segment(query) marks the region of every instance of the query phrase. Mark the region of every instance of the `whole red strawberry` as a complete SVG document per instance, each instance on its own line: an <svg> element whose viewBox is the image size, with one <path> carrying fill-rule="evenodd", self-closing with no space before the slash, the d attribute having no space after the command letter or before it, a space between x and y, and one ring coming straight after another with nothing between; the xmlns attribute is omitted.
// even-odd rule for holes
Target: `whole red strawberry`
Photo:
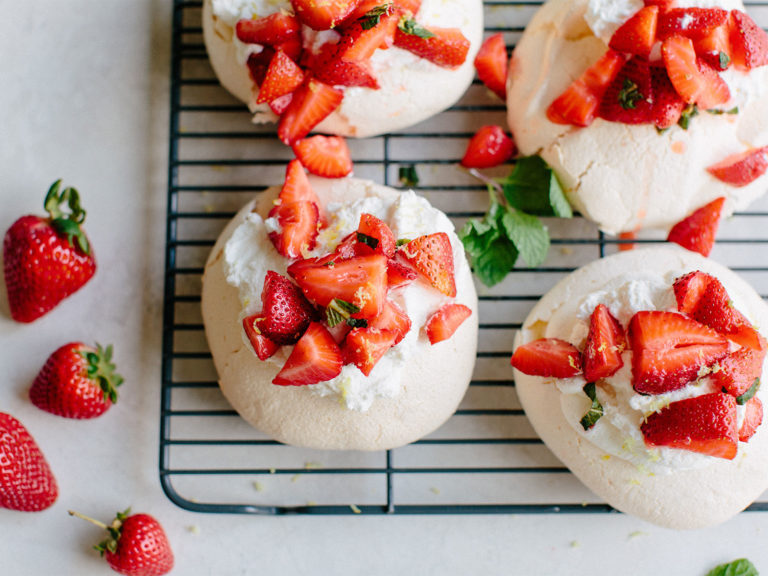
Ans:
<svg viewBox="0 0 768 576"><path fill-rule="evenodd" d="M111 345L105 349L98 345L95 349L80 342L71 342L57 349L48 359L35 380L30 390L30 398L33 404L43 410L66 418L83 419L96 417L104 413L117 399L117 387L122 384L123 378L114 372L115 366L112 361L113 350Z"/></svg>
<svg viewBox="0 0 768 576"><path fill-rule="evenodd" d="M24 426L12 416L0 412L0 507L21 511L41 511L51 506L58 498L58 489L56 481L46 460L36 443Z"/></svg>
<svg viewBox="0 0 768 576"><path fill-rule="evenodd" d="M174 557L167 537L160 523L148 514L130 514L130 509L117 513L115 518L109 526L103 523L69 510L69 514L86 520L108 531L110 536L95 547L107 561L111 568L119 573L130 576L161 576L171 571L174 565Z"/></svg>
<svg viewBox="0 0 768 576"><path fill-rule="evenodd" d="M49 189L44 202L44 208L50 214L47 218L31 215L22 216L6 232L3 245L4 263L4 273L11 314L15 321L29 323L46 314L62 300L81 288L95 273L96 265L88 240L81 227L86 215L80 204L79 192L70 187L60 191L61 180L57 180ZM63 211L66 205L69 209L69 215Z"/></svg>

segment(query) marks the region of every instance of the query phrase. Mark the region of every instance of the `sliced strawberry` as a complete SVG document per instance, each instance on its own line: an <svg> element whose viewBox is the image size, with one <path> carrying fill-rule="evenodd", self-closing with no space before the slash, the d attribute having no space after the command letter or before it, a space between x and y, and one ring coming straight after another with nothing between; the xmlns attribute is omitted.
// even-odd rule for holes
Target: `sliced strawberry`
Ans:
<svg viewBox="0 0 768 576"><path fill-rule="evenodd" d="M511 359L511 364L514 368L527 375L558 378L569 378L582 373L581 356L577 348L566 341L554 338L542 338L517 347Z"/></svg>
<svg viewBox="0 0 768 576"><path fill-rule="evenodd" d="M736 403L734 397L720 393L712 393L671 403L661 410L648 416L641 426L646 445L653 447L667 447L691 451L731 460L736 456L738 448L737 419Z"/></svg>
<svg viewBox="0 0 768 576"><path fill-rule="evenodd" d="M717 8L673 8L660 14L657 33L659 39L664 40L673 36L684 37L692 39L705 37L727 22L728 11Z"/></svg>
<svg viewBox="0 0 768 576"><path fill-rule="evenodd" d="M282 51L295 62L299 62L303 53L303 42L300 35L278 44L274 47Z"/></svg>
<svg viewBox="0 0 768 576"><path fill-rule="evenodd" d="M345 339L348 334L352 329L348 322L341 322L333 327L326 326L329 332L333 338L335 342L341 346Z"/></svg>
<svg viewBox="0 0 768 576"><path fill-rule="evenodd" d="M391 290L403 287L412 283L418 276L418 274L405 259L396 256L388 261L387 273L388 283L388 288Z"/></svg>
<svg viewBox="0 0 768 576"><path fill-rule="evenodd" d="M721 213L725 198L718 198L694 212L676 225L670 230L667 240L678 244L689 250L708 256L713 248L718 227Z"/></svg>
<svg viewBox="0 0 768 576"><path fill-rule="evenodd" d="M259 86L263 83L273 56L275 55L276 50L266 45L260 53L248 55L247 66L252 79L257 86Z"/></svg>
<svg viewBox="0 0 768 576"><path fill-rule="evenodd" d="M243 327L255 353L260 360L265 361L276 353L280 346L262 334L260 332L256 323L263 319L262 313L258 313L250 316L243 319Z"/></svg>
<svg viewBox="0 0 768 576"><path fill-rule="evenodd" d="M314 248L318 232L319 214L318 206L313 202L302 201L298 202L283 202L271 209L269 213L269 218L276 218L281 228L280 232L270 232L269 237L278 252L287 258L295 259L303 256L305 252Z"/></svg>
<svg viewBox="0 0 768 576"><path fill-rule="evenodd" d="M428 319L425 327L426 333L431 345L450 339L459 327L466 319L470 317L472 312L470 308L462 304L454 303L450 303L443 306Z"/></svg>
<svg viewBox="0 0 768 576"><path fill-rule="evenodd" d="M386 297L387 283L387 258L378 254L368 256L361 256L343 260L336 260L331 264L308 265L299 268L289 267L288 273L293 276L309 300L325 308L336 298L360 308L360 312L352 315L357 318L372 319L380 314Z"/></svg>
<svg viewBox="0 0 768 576"><path fill-rule="evenodd" d="M294 12L300 21L304 24L315 30L328 30L334 28L348 17L357 7L361 0L346 0L342 1L332 0L291 0Z"/></svg>
<svg viewBox="0 0 768 576"><path fill-rule="evenodd" d="M395 46L409 51L439 66L449 68L457 68L465 62L470 46L470 42L458 28L446 28L432 27L428 30L434 35L426 38L404 32L400 28L396 29L394 42Z"/></svg>
<svg viewBox="0 0 768 576"><path fill-rule="evenodd" d="M319 200L312 188L300 160L293 160L287 164L286 175L284 183L279 194L280 202L287 203L304 201L313 202L319 205Z"/></svg>
<svg viewBox="0 0 768 576"><path fill-rule="evenodd" d="M739 397L749 390L749 389L762 374L766 351L760 351L744 347L729 354L718 363L719 369L714 371L711 376L714 382L728 393L735 397Z"/></svg>
<svg viewBox="0 0 768 576"><path fill-rule="evenodd" d="M506 134L502 128L496 125L488 125L480 128L471 139L460 164L467 168L488 168L498 166L509 160L516 152L514 141Z"/></svg>
<svg viewBox="0 0 768 576"><path fill-rule="evenodd" d="M380 85L372 67L369 62L356 62L343 60L332 55L336 50L324 47L312 65L316 78L331 86L362 87L376 90L380 89Z"/></svg>
<svg viewBox="0 0 768 576"><path fill-rule="evenodd" d="M750 16L743 12L732 9L731 14L729 39L731 46L731 57L734 67L740 70L748 70L768 64L768 34L758 26Z"/></svg>
<svg viewBox="0 0 768 576"><path fill-rule="evenodd" d="M664 41L662 45L662 57L671 82L680 96L688 103L695 103L705 89L705 82L700 72L692 41L688 38L674 36Z"/></svg>
<svg viewBox="0 0 768 576"><path fill-rule="evenodd" d="M401 248L401 252L408 262L420 273L426 277L435 288L450 297L455 297L456 293L453 252L449 237L446 233L440 232L416 238Z"/></svg>
<svg viewBox="0 0 768 576"><path fill-rule="evenodd" d="M408 315L398 306L390 300L386 300L380 314L368 322L368 327L391 332L395 335L394 345L398 344L407 334L410 331L412 323Z"/></svg>
<svg viewBox="0 0 768 576"><path fill-rule="evenodd" d="M713 67L704 60L700 59L698 61L699 71L704 81L704 89L696 100L698 107L703 110L708 110L727 103L731 98L731 94L730 89L719 73L719 69Z"/></svg>
<svg viewBox="0 0 768 576"><path fill-rule="evenodd" d="M768 341L754 328L750 325L746 324L742 324L735 329L735 331L727 335L730 340L743 347L747 347L759 351L765 351L768 346Z"/></svg>
<svg viewBox="0 0 768 576"><path fill-rule="evenodd" d="M353 167L350 152L345 139L339 136L327 136L318 135L300 140L293 145L293 150L297 157L310 173L326 178L341 178L351 174Z"/></svg>
<svg viewBox="0 0 768 576"><path fill-rule="evenodd" d="M290 345L296 343L316 314L314 309L304 296L299 288L287 278L273 271L268 271L265 278L263 291L261 297L263 306L261 316L256 325L258 331L278 345Z"/></svg>
<svg viewBox="0 0 768 576"><path fill-rule="evenodd" d="M316 126L336 109L340 105L343 98L343 92L332 87L314 78L309 78L294 92L294 96L290 104L282 116L278 128L278 136L285 144L291 146L306 136Z"/></svg>
<svg viewBox="0 0 768 576"><path fill-rule="evenodd" d="M751 327L749 320L739 311L735 308L731 299L722 283L717 278L712 278L703 293L696 308L691 316L697 321L725 335L737 333L743 327Z"/></svg>
<svg viewBox="0 0 768 576"><path fill-rule="evenodd" d="M622 353L627 344L624 330L618 321L604 304L599 304L594 310L590 318L590 325L582 360L585 379L589 382L595 382L602 378L607 378L615 374L623 365Z"/></svg>
<svg viewBox="0 0 768 576"><path fill-rule="evenodd" d="M358 241L370 246L377 253L382 254L389 259L394 258L396 247L396 243L394 235L386 223L372 215L367 213L362 213L360 219L357 234Z"/></svg>
<svg viewBox="0 0 768 576"><path fill-rule="evenodd" d="M653 95L653 100L650 115L650 120L657 128L662 129L670 128L678 123L686 106L686 102L679 95L670 80L665 68L660 66L651 66L651 83Z"/></svg>
<svg viewBox="0 0 768 576"><path fill-rule="evenodd" d="M693 40L695 50L700 59L704 60L717 70L723 70L728 69L731 63L730 29L729 22L714 29L708 35Z"/></svg>
<svg viewBox="0 0 768 576"><path fill-rule="evenodd" d="M260 85L260 89L257 99L257 103L266 103L271 102L280 97L293 92L302 83L304 78L304 74L300 67L288 56L281 49L277 49L270 63L263 81Z"/></svg>
<svg viewBox="0 0 768 576"><path fill-rule="evenodd" d="M376 364L395 343L396 335L392 332L369 327L360 329L353 329L347 336L342 347L342 352L345 364L355 364L365 376L369 375Z"/></svg>
<svg viewBox="0 0 768 576"><path fill-rule="evenodd" d="M613 50L642 56L647 59L656 40L657 27L659 16L659 6L646 6L638 11L617 30L610 39L609 46Z"/></svg>
<svg viewBox="0 0 768 576"><path fill-rule="evenodd" d="M349 26L345 26L343 35L338 45L338 55L342 60L352 62L364 62L369 60L376 50L383 46L391 46L394 41L395 32L400 16L395 10L390 9L379 17L378 22L373 26L369 27L361 21L356 21Z"/></svg>
<svg viewBox="0 0 768 576"><path fill-rule="evenodd" d="M599 117L611 122L617 122L625 124L640 124L649 123L652 118L652 107L653 97L650 66L647 60L636 55L624 64L613 81L605 91L601 100L598 112Z"/></svg>
<svg viewBox="0 0 768 576"><path fill-rule="evenodd" d="M273 384L284 386L298 386L314 384L332 379L340 374L343 366L343 360L340 348L326 328L320 323L312 322L297 343L283 367L272 381Z"/></svg>
<svg viewBox="0 0 768 576"><path fill-rule="evenodd" d="M503 34L500 32L490 36L484 41L475 58L474 63L478 76L485 86L505 102L506 100L506 87L509 59Z"/></svg>
<svg viewBox="0 0 768 576"><path fill-rule="evenodd" d="M727 339L713 330L697 322L678 313L661 311L642 311L635 314L630 322L628 330L628 341L633 352L632 359L633 388L640 394L659 394L676 390L695 380L700 369L712 365L726 355L729 347Z"/></svg>
<svg viewBox="0 0 768 576"><path fill-rule="evenodd" d="M291 102L293 97L293 93L288 93L276 99L269 103L270 108L277 116L281 116L289 106Z"/></svg>
<svg viewBox="0 0 768 576"><path fill-rule="evenodd" d="M722 161L707 168L708 171L716 178L734 187L742 187L751 183L764 174L768 168L768 146L760 148L753 148L741 153L734 154Z"/></svg>
<svg viewBox="0 0 768 576"><path fill-rule="evenodd" d="M277 12L266 17L254 19L242 19L237 22L235 29L237 37L241 42L248 43L274 46L299 37L301 30L301 24L295 17L281 12Z"/></svg>
<svg viewBox="0 0 768 576"><path fill-rule="evenodd" d="M744 442L748 442L762 422L763 416L763 406L761 401L757 396L753 396L745 406L746 409L744 419L738 432L739 441Z"/></svg>
<svg viewBox="0 0 768 576"><path fill-rule="evenodd" d="M682 313L691 316L697 308L702 297L706 289L713 277L701 271L694 271L676 279L673 285L673 290L676 298L678 310Z"/></svg>

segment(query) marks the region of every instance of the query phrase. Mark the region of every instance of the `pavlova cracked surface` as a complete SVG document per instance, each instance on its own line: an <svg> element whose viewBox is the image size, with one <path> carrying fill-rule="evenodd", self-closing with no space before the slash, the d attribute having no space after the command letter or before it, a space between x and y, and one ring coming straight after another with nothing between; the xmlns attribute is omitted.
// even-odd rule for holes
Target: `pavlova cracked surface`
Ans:
<svg viewBox="0 0 768 576"><path fill-rule="evenodd" d="M768 68L761 63L747 70L729 60L725 70L717 70L720 94L717 98L676 93L656 71L664 69L663 41L655 40L644 55L633 54L634 48L621 48L614 61L607 57L612 51L607 48L617 31L646 6L640 0L549 0L531 22L512 56L508 95L509 123L522 154L540 154L556 171L573 205L607 233L633 232L640 228L668 228L700 207L719 197L726 197L724 215L742 209L766 191L765 178L733 184L717 178L707 169L748 150L759 151L768 144L768 109L762 104L768 96ZM587 99L594 101L593 118L552 121L551 107L580 79L591 87ZM728 10L744 11L743 4L737 0L685 0L675 3L675 9L723 7L725 16ZM690 33L691 23L682 15L669 48L679 48L674 44ZM583 102L569 101L566 116L576 110L583 114ZM688 118L694 109L684 109L685 104L697 104L697 116ZM758 162L768 165L768 154L762 153ZM648 85L652 85L656 99L648 98ZM608 83L593 91L590 83ZM688 123L686 128L676 125L682 117ZM634 89L626 90L628 80L635 84ZM675 90L680 88L670 71ZM616 103L605 103L616 94ZM719 25L721 35L728 23ZM652 118L640 118L647 112ZM705 40L695 39L697 46Z"/></svg>

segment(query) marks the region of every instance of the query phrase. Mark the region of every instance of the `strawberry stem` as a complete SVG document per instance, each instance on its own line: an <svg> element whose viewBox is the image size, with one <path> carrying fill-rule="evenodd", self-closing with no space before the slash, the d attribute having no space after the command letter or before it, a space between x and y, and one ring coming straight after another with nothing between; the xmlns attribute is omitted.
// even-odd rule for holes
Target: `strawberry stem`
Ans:
<svg viewBox="0 0 768 576"><path fill-rule="evenodd" d="M68 510L68 515L76 517L82 519L91 523L105 530L109 530L109 526L102 522L72 510Z"/></svg>

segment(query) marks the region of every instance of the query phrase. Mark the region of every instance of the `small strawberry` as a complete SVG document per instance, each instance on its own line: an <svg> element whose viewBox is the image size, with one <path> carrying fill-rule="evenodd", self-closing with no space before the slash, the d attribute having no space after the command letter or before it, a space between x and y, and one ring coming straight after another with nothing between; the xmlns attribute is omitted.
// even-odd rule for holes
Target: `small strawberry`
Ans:
<svg viewBox="0 0 768 576"><path fill-rule="evenodd" d="M260 104L271 102L294 91L304 81L304 74L300 67L281 49L277 49L268 66L264 79L260 85L260 88L256 102Z"/></svg>
<svg viewBox="0 0 768 576"><path fill-rule="evenodd" d="M374 367L389 349L394 346L397 335L393 332L372 327L357 328L348 333L341 348L345 364L354 364L365 376L369 376Z"/></svg>
<svg viewBox="0 0 768 576"><path fill-rule="evenodd" d="M673 290L676 298L678 310L682 313L691 316L698 306L701 299L708 285L714 279L710 275L700 271L694 271L676 279L673 284Z"/></svg>
<svg viewBox="0 0 768 576"><path fill-rule="evenodd" d="M243 327L247 337L255 353L260 360L265 361L276 353L280 346L262 334L256 324L263 319L263 314L260 312L243 319Z"/></svg>
<svg viewBox="0 0 768 576"><path fill-rule="evenodd" d="M718 198L695 211L683 220L673 226L668 235L667 241L676 243L691 251L697 252L705 256L709 256L715 243L715 239L725 198Z"/></svg>
<svg viewBox="0 0 768 576"><path fill-rule="evenodd" d="M735 187L742 187L751 183L768 171L768 146L760 148L752 148L744 152L735 154L728 157L722 161L707 168L707 171L719 180Z"/></svg>
<svg viewBox="0 0 768 576"><path fill-rule="evenodd" d="M479 78L484 85L501 99L506 102L506 87L509 58L504 37L502 33L497 33L490 36L484 41L475 58L474 63Z"/></svg>
<svg viewBox="0 0 768 576"><path fill-rule="evenodd" d="M691 451L731 460L736 456L738 448L737 417L736 402L732 396L720 393L712 393L673 402L661 410L648 416L641 426L646 445L653 447L667 447Z"/></svg>
<svg viewBox="0 0 768 576"><path fill-rule="evenodd" d="M411 33L404 31L405 26L401 25L396 29L394 44L398 47L406 50L439 66L449 68L457 68L465 62L470 48L470 42L458 28L445 28L431 27L427 32L431 35Z"/></svg>
<svg viewBox="0 0 768 576"><path fill-rule="evenodd" d="M114 571L129 576L161 576L171 571L174 565L174 556L165 532L160 523L153 517L147 514L132 514L129 509L118 513L110 526L71 510L69 514L95 524L109 533L109 537L95 547Z"/></svg>
<svg viewBox="0 0 768 576"><path fill-rule="evenodd" d="M761 424L763 419L763 406L761 401L757 396L753 396L745 405L745 414L744 419L738 432L739 441L744 442L748 442Z"/></svg>
<svg viewBox="0 0 768 576"><path fill-rule="evenodd" d="M367 213L361 215L356 237L358 241L363 243L372 248L375 253L382 254L390 260L395 256L396 244L394 235L388 225L377 217Z"/></svg>
<svg viewBox="0 0 768 576"><path fill-rule="evenodd" d="M117 402L117 389L123 382L123 378L115 372L115 366L112 360L112 346L94 348L79 342L71 342L57 349L48 359L33 383L29 393L30 399L34 405L43 410L66 418L81 419L93 418L101 415L113 404Z"/></svg>
<svg viewBox="0 0 768 576"><path fill-rule="evenodd" d="M514 141L507 135L501 127L494 125L488 125L480 128L471 139L460 164L467 168L488 168L498 166L509 160L516 152Z"/></svg>
<svg viewBox="0 0 768 576"><path fill-rule="evenodd" d="M342 1L334 0L290 0L294 11L301 22L315 30L328 30L334 28L348 17L357 7L362 0L346 0Z"/></svg>
<svg viewBox="0 0 768 576"><path fill-rule="evenodd" d="M297 386L314 384L332 379L340 374L343 366L343 359L341 351L329 331L320 323L312 322L294 347L289 357L283 367L273 380L272 384L284 386Z"/></svg>
<svg viewBox="0 0 768 576"><path fill-rule="evenodd" d="M453 252L449 237L446 233L442 232L419 237L409 242L401 248L401 252L408 262L420 273L425 276L434 287L449 297L455 297L456 293Z"/></svg>
<svg viewBox="0 0 768 576"><path fill-rule="evenodd" d="M290 104L281 117L278 127L278 136L286 145L291 146L303 138L340 105L343 98L343 92L332 87L314 78L308 78L300 87L296 89Z"/></svg>
<svg viewBox="0 0 768 576"><path fill-rule="evenodd" d="M394 344L398 344L407 334L410 331L412 323L408 315L396 304L390 300L386 300L380 314L368 322L368 327L391 332L395 335Z"/></svg>
<svg viewBox="0 0 768 576"><path fill-rule="evenodd" d="M581 356L577 348L566 341L554 338L541 338L517 347L511 359L511 365L524 374L543 377L569 378L582 373Z"/></svg>
<svg viewBox="0 0 768 576"><path fill-rule="evenodd" d="M10 309L13 319L19 322L29 323L44 315L88 282L97 270L90 244L81 226L87 213L81 208L79 193L73 188L69 187L60 192L60 179L52 185L45 198L44 207L49 215L48 219L30 215L19 218L6 232L3 245L4 273ZM64 205L69 207L70 215L64 212Z"/></svg>
<svg viewBox="0 0 768 576"><path fill-rule="evenodd" d="M293 145L293 150L303 166L312 174L326 178L341 178L350 174L353 168L353 164L348 146L344 138L339 136L327 136L318 135L300 140Z"/></svg>
<svg viewBox="0 0 768 576"><path fill-rule="evenodd" d="M238 21L235 28L236 36L241 42L271 46L273 47L290 40L300 38L301 24L297 18L282 12L278 12L265 17L253 19L242 19Z"/></svg>
<svg viewBox="0 0 768 576"><path fill-rule="evenodd" d="M661 41L674 36L684 37L693 39L706 37L717 28L727 23L728 11L718 8L704 8L692 7L690 8L675 8L662 12L659 16L657 35Z"/></svg>
<svg viewBox="0 0 768 576"><path fill-rule="evenodd" d="M647 59L656 40L657 27L659 16L659 6L647 6L642 8L617 29L609 41L609 47L618 52L628 53L642 56Z"/></svg>
<svg viewBox="0 0 768 576"><path fill-rule="evenodd" d="M725 391L735 397L739 397L749 390L762 373L766 352L752 349L747 347L743 347L729 354L718 363L719 369L710 374L714 382Z"/></svg>
<svg viewBox="0 0 768 576"><path fill-rule="evenodd" d="M295 344L307 328L315 315L314 309L304 296L300 289L287 278L273 271L268 271L265 276L264 285L261 297L262 301L262 316L256 323L256 327L260 333L277 345L288 345Z"/></svg>
<svg viewBox="0 0 768 576"><path fill-rule="evenodd" d="M595 382L602 378L608 378L617 372L623 365L622 353L626 346L626 337L623 329L618 321L604 304L599 304L594 310L590 318L590 325L582 360L585 379L589 382Z"/></svg>
<svg viewBox="0 0 768 576"><path fill-rule="evenodd" d="M463 322L470 317L472 312L470 308L462 304L456 303L450 303L443 306L428 319L425 328L426 333L431 345L450 339Z"/></svg>
<svg viewBox="0 0 768 576"><path fill-rule="evenodd" d="M758 67L768 65L768 34L754 22L748 14L737 10L732 10L731 14L729 39L731 46L731 57L734 67L740 70L748 70Z"/></svg>
<svg viewBox="0 0 768 576"><path fill-rule="evenodd" d="M50 467L35 441L24 426L16 419L8 414L0 412L0 507L20 511L41 511L53 505L58 496L58 487Z"/></svg>

